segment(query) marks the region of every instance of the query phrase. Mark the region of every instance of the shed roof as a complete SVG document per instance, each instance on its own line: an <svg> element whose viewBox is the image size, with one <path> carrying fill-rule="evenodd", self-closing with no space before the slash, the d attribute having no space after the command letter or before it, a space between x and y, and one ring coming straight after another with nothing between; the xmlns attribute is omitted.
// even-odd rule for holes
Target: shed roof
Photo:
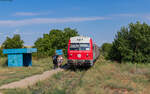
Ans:
<svg viewBox="0 0 150 94"><path fill-rule="evenodd" d="M37 49L35 48L24 48L22 49L3 49L3 54L14 54L17 53L15 54L20 53L30 53L37 52Z"/></svg>

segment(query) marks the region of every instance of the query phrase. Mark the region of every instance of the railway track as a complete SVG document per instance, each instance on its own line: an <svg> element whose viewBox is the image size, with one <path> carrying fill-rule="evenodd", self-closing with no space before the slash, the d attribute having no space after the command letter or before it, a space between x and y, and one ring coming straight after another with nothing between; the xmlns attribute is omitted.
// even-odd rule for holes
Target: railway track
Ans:
<svg viewBox="0 0 150 94"><path fill-rule="evenodd" d="M74 80L74 82L71 82L76 84L73 84L71 88L70 87L66 94L75 94L74 89L78 88L76 87L80 85L82 79L86 73L87 71L87 69L80 69L78 70L78 69L73 71L76 73L77 71L81 71L82 73L78 75L80 75L77 80Z"/></svg>

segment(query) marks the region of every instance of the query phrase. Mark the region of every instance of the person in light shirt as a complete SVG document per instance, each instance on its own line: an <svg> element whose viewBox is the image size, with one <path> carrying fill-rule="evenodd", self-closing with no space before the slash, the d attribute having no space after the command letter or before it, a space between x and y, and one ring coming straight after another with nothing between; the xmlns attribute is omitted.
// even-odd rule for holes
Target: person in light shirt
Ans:
<svg viewBox="0 0 150 94"><path fill-rule="evenodd" d="M63 58L62 55L59 55L57 59L58 67L62 67L61 66L63 62Z"/></svg>

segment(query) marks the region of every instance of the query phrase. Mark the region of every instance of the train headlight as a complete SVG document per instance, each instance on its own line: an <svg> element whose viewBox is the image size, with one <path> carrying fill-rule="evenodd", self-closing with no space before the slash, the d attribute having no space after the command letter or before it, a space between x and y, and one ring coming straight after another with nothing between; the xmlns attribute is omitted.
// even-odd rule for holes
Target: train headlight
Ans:
<svg viewBox="0 0 150 94"><path fill-rule="evenodd" d="M78 54L77 57L80 58L81 58L81 54Z"/></svg>
<svg viewBox="0 0 150 94"><path fill-rule="evenodd" d="M89 55L90 54L86 54L87 58Z"/></svg>
<svg viewBox="0 0 150 94"><path fill-rule="evenodd" d="M72 54L69 55L72 57Z"/></svg>

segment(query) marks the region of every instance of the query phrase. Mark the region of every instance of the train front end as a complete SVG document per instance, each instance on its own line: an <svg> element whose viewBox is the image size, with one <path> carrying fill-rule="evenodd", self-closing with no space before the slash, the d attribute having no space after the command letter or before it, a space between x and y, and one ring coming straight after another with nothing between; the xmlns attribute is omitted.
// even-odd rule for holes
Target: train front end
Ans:
<svg viewBox="0 0 150 94"><path fill-rule="evenodd" d="M67 56L68 60L68 64L71 65L76 65L76 66L80 65L80 66L84 65L88 65L92 66L93 64L93 52L92 45L93 47L92 43L92 39L88 37L76 36L78 37L74 37L70 38L68 45L68 52L67 54L68 58Z"/></svg>

